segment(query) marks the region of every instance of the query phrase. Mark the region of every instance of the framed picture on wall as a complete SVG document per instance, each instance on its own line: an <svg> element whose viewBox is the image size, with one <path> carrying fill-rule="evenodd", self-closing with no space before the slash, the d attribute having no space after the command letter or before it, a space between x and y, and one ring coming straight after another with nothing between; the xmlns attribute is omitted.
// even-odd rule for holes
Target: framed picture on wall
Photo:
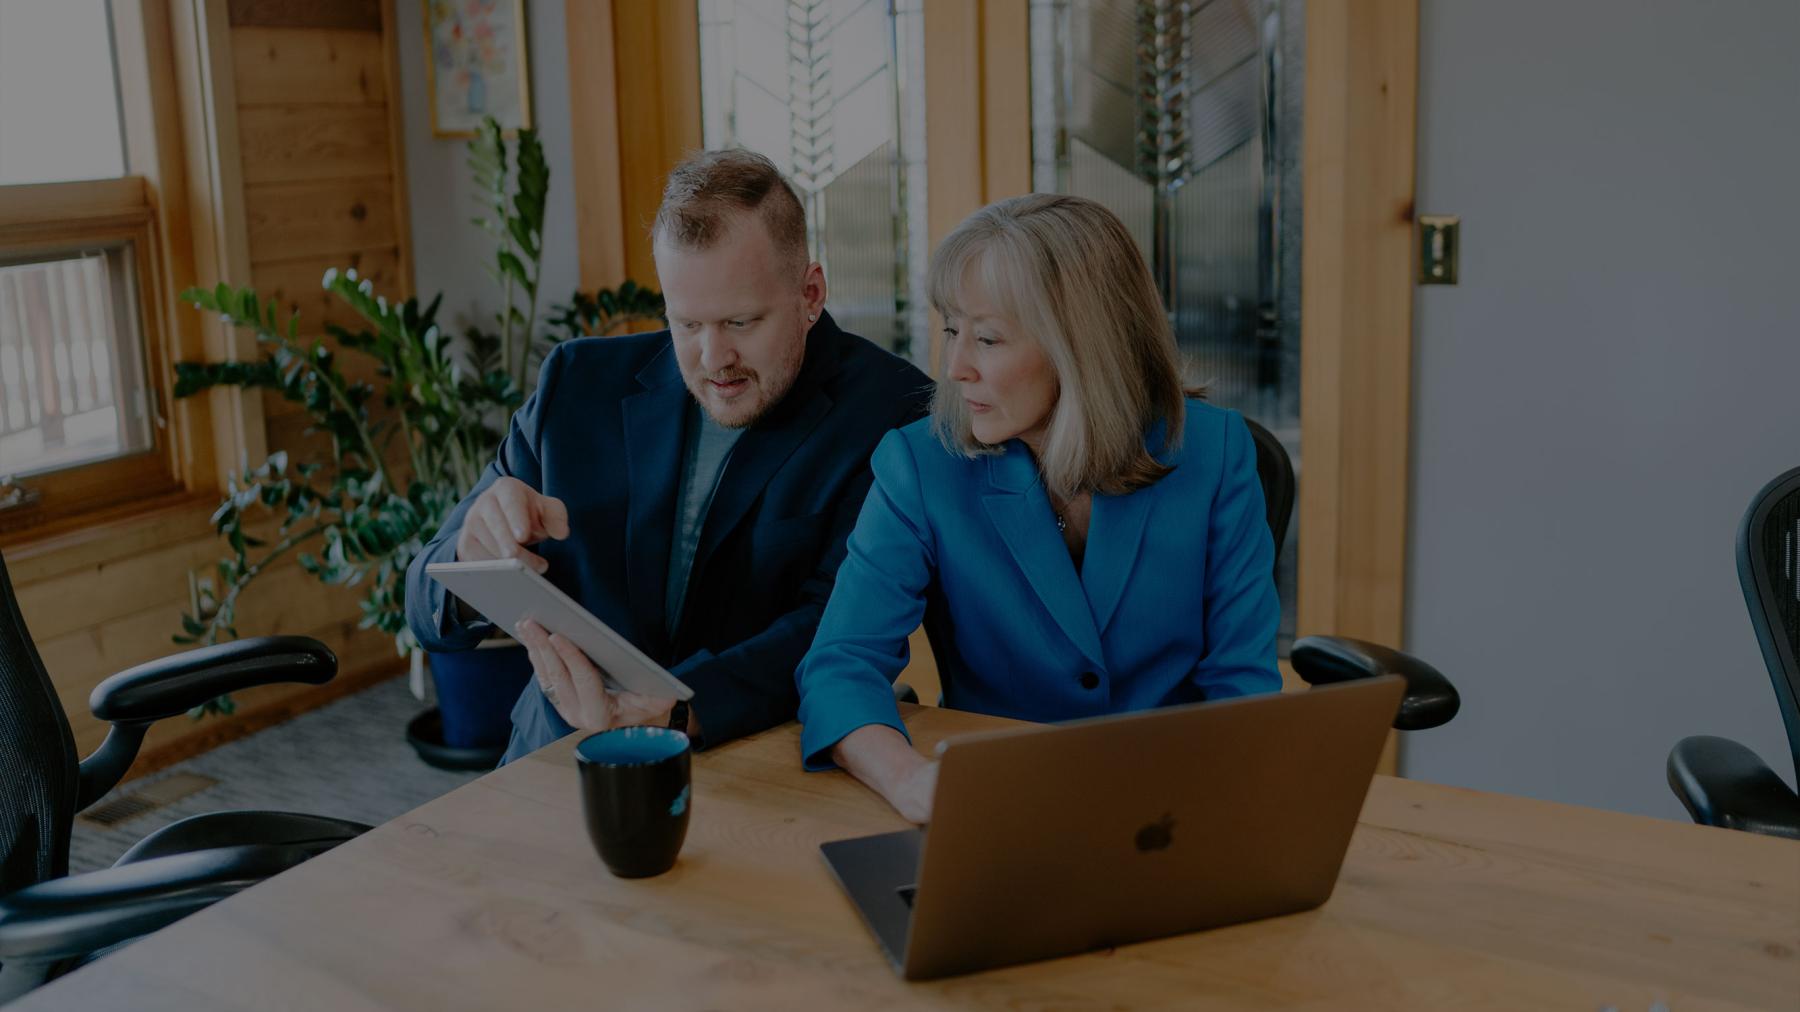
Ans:
<svg viewBox="0 0 1800 1012"><path fill-rule="evenodd" d="M524 0L422 0L427 47L426 61L433 136L441 138L471 138L484 116L492 115L508 132L531 126Z"/></svg>

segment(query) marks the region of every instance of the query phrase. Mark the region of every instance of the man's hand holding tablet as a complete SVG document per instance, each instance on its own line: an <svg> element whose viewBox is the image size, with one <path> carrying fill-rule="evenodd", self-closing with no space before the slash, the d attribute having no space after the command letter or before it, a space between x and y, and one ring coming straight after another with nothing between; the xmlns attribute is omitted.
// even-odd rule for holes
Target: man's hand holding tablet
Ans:
<svg viewBox="0 0 1800 1012"><path fill-rule="evenodd" d="M621 726L642 725L668 726L676 699L652 697L629 691L606 688L602 673L576 644L560 633L552 633L532 619L524 619L515 627L514 636L526 647L540 688L565 721L578 730L599 731ZM695 733L690 714L689 734Z"/></svg>
<svg viewBox="0 0 1800 1012"><path fill-rule="evenodd" d="M597 731L638 724L668 725L676 702L690 697L692 692L580 606L541 579L549 563L527 547L548 539L562 540L570 536L567 509L560 499L544 495L516 478L501 477L477 498L465 517L457 543L457 563L428 566L427 572L446 585L462 607L465 601L511 634L526 647L539 687L564 721L578 730ZM527 572L504 576L509 567L492 568L462 565L515 559ZM611 676L590 657L590 650L601 654L620 669ZM498 582L529 575L539 577L528 584L502 589ZM690 711L685 731L699 733ZM571 636L588 641L586 651ZM624 687L634 683L643 692Z"/></svg>

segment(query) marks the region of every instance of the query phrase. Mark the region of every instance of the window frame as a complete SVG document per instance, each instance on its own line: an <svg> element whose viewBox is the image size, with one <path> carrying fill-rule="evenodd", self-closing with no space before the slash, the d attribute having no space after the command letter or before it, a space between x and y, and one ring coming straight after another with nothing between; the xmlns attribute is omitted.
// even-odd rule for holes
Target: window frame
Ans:
<svg viewBox="0 0 1800 1012"><path fill-rule="evenodd" d="M0 548L16 559L59 545L105 538L106 531L176 509L209 516L239 468L266 455L261 391L218 388L206 395L172 400L174 361L244 361L257 356L254 338L177 302L176 293L196 283L248 284L249 265L238 161L230 36L226 5L208 0L108 0L128 175L104 180L0 186L0 243L67 245L93 235L128 235L134 241L140 330L156 413L155 448L117 475L96 471L72 486L60 506L41 501L33 507L0 512ZM96 480L128 495L96 496ZM20 482L40 489L47 474Z"/></svg>
<svg viewBox="0 0 1800 1012"><path fill-rule="evenodd" d="M155 216L145 179L136 175L113 179L0 186L0 257L28 256L75 247L130 243L137 333L145 366L146 391L154 412L150 448L138 452L36 474L15 482L36 500L0 510L0 546L24 533L48 526L62 527L89 514L135 500L159 498L183 489L168 408L172 395L172 365L157 296L163 277Z"/></svg>

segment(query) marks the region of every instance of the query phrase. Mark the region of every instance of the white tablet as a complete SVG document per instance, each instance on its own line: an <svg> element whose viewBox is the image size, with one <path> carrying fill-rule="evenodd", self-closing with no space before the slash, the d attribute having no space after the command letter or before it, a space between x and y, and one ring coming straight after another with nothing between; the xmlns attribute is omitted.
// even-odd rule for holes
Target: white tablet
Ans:
<svg viewBox="0 0 1800 1012"><path fill-rule="evenodd" d="M426 573L502 629L512 632L525 617L577 644L604 674L607 687L661 699L690 700L694 691L520 560L495 560L428 564Z"/></svg>

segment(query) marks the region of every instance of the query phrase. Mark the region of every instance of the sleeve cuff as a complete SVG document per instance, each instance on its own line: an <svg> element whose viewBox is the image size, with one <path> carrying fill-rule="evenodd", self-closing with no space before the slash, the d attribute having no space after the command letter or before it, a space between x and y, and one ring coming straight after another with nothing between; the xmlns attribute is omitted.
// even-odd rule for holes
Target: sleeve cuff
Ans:
<svg viewBox="0 0 1800 1012"><path fill-rule="evenodd" d="M882 694L880 699L869 698L861 693L839 691L826 698L808 698L803 708L801 744L803 769L810 772L838 769L830 754L832 749L847 736L862 727L872 725L888 726L898 732L910 743L911 738L890 692Z"/></svg>
<svg viewBox="0 0 1800 1012"><path fill-rule="evenodd" d="M439 638L454 649L472 648L478 643L489 636L496 627L493 623L480 616L465 622L460 616L457 598L439 586L436 592L438 603L434 618Z"/></svg>
<svg viewBox="0 0 1800 1012"><path fill-rule="evenodd" d="M705 671L705 665L717 655L703 648L669 669L670 673L694 690L694 697L687 702L692 721L698 726L699 734L690 736L692 747L697 751L704 750L708 736L717 741L730 741L735 735L729 735L731 721L724 708L715 706L709 710L706 705L709 696L705 688L724 680Z"/></svg>

